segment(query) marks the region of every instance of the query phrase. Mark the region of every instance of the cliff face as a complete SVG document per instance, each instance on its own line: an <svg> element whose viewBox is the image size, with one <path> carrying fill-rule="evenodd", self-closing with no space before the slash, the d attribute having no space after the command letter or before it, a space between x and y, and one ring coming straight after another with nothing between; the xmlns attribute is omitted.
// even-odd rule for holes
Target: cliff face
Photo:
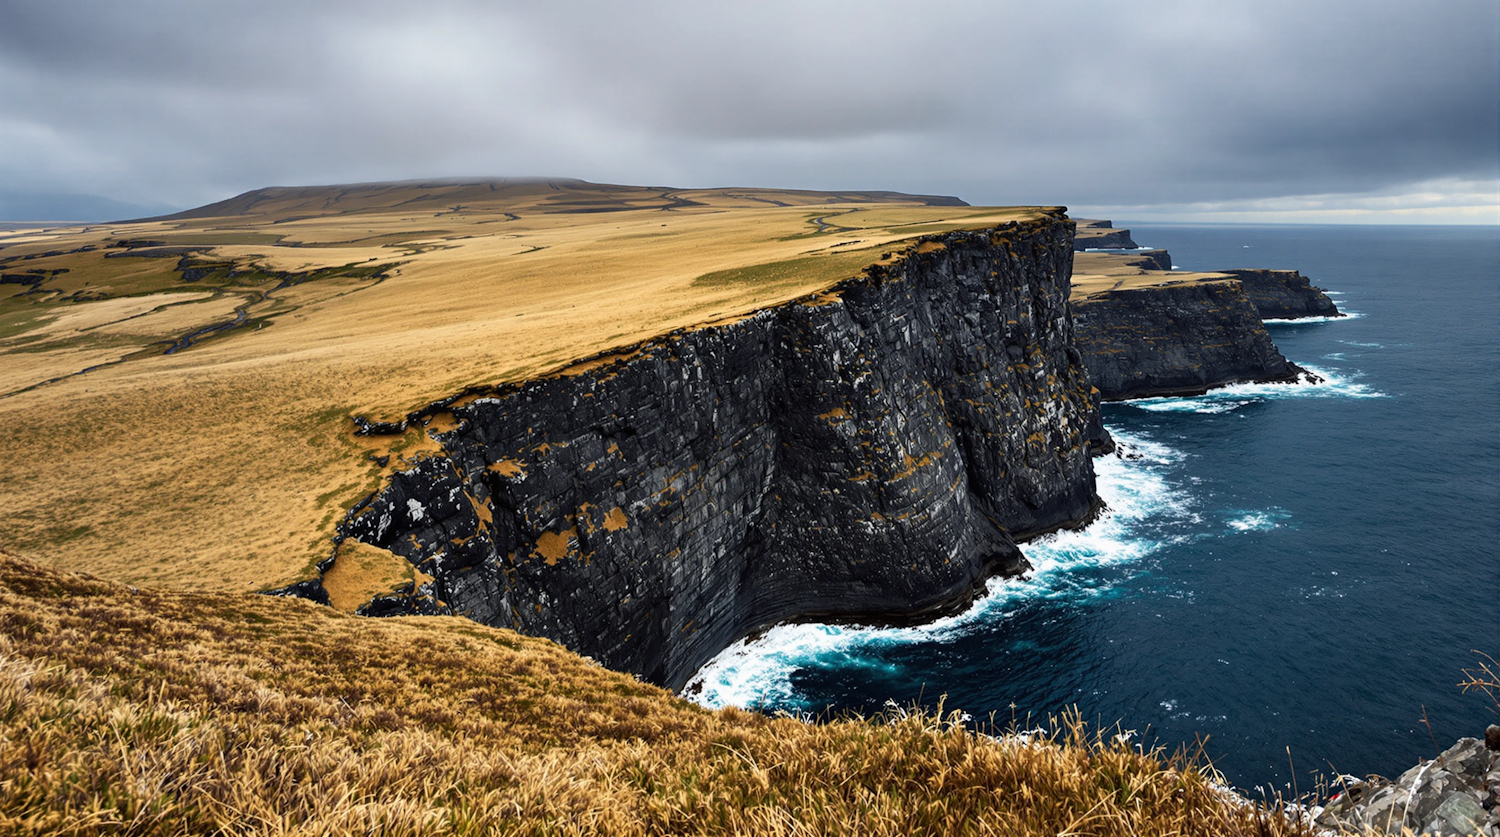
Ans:
<svg viewBox="0 0 1500 837"><path fill-rule="evenodd" d="M1295 270L1265 270L1237 269L1221 271L1239 278L1247 296L1254 305L1262 319L1294 319L1310 317L1342 317L1334 303L1320 288L1311 285L1308 279Z"/></svg>
<svg viewBox="0 0 1500 837"><path fill-rule="evenodd" d="M1072 224L1060 215L986 232L938 235L830 291L728 324L675 333L620 356L582 364L563 375L502 389L436 415L442 452L393 477L385 488L350 511L342 533L403 555L432 579L405 599L377 602L375 609L449 612L555 639L578 652L675 688L722 647L759 628L793 617L909 619L930 616L966 602L986 576L1024 567L1013 540L1088 519L1097 503L1087 442L1097 419L1068 311Z"/></svg>
<svg viewBox="0 0 1500 837"><path fill-rule="evenodd" d="M1234 382L1294 381L1304 372L1280 353L1265 330L1261 317L1237 280L1178 283L1102 292L1073 302L1077 344L1092 381L1105 401L1151 396L1200 394L1210 388Z"/></svg>

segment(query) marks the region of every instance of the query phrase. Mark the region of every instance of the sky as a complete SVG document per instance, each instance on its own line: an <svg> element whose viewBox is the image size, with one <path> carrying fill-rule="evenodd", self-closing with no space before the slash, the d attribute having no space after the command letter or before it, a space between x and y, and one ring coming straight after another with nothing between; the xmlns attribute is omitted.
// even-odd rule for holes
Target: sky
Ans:
<svg viewBox="0 0 1500 837"><path fill-rule="evenodd" d="M595 2L390 2L174 0L0 0L0 220L102 220L188 208L261 187L452 177L551 176L636 185L890 190L955 195L975 204L1063 204L1079 216L1165 221L1500 224L1500 5L1493 0L1244 0L820 2Z"/></svg>

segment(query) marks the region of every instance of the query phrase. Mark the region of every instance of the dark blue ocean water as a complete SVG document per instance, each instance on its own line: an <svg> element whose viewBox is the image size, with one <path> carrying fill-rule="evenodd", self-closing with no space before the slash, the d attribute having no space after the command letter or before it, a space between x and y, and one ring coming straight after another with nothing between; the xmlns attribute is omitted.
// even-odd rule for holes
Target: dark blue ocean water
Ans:
<svg viewBox="0 0 1500 837"><path fill-rule="evenodd" d="M1075 705L1086 718L1123 726L1170 750L1207 738L1206 752L1229 781L1242 788L1310 787L1312 772L1395 775L1461 735L1480 735L1496 713L1484 697L1455 687L1479 649L1500 657L1500 234L1494 228L1131 225L1138 243L1169 249L1180 269L1296 268L1330 291L1351 319L1269 326L1284 355L1326 377L1323 385L1230 387L1195 399L1150 400L1106 407L1106 421L1130 457L1096 461L1110 515L1082 532L1066 533L1024 547L1036 569L1026 581L992 582L989 596L964 615L917 628L871 629L817 625L784 626L726 652L702 671L703 701L817 713L832 708L874 713L890 700L965 710L979 720L1041 719Z"/></svg>

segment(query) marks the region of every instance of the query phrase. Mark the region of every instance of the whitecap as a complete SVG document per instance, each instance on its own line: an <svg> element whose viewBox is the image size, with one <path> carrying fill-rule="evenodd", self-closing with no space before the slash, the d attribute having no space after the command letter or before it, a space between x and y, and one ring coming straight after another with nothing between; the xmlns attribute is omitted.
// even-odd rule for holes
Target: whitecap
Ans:
<svg viewBox="0 0 1500 837"><path fill-rule="evenodd" d="M1181 454L1169 446L1111 428L1117 447L1116 454L1095 459L1097 489L1108 510L1083 530L1060 531L1020 546L1032 569L1020 578L995 578L986 583L986 593L965 612L918 626L896 628L812 623L782 624L731 645L704 665L684 687L682 695L706 707L794 707L800 704L791 678L798 670L867 668L880 675L900 674L892 665L873 659L867 650L917 643L951 640L1010 615L1018 604L1029 600L1078 601L1109 597L1114 591L1092 579L1085 585L1081 578L1088 570L1137 562L1164 544L1135 533L1143 522L1165 516L1196 520L1187 495L1174 489L1164 477L1165 466L1181 459Z"/></svg>
<svg viewBox="0 0 1500 837"><path fill-rule="evenodd" d="M1342 312L1341 316L1320 316L1296 318L1271 318L1263 319L1263 324L1267 326L1298 325L1349 321L1363 318L1363 313L1347 310Z"/></svg>
<svg viewBox="0 0 1500 837"><path fill-rule="evenodd" d="M1230 512L1231 516L1227 522L1227 528L1240 532L1269 531L1280 527L1292 516L1285 509L1273 508L1260 511L1249 511L1241 510Z"/></svg>
<svg viewBox="0 0 1500 837"><path fill-rule="evenodd" d="M1143 399L1137 402L1129 402L1141 409L1153 412L1187 412L1203 414L1220 414L1230 412L1253 401L1247 400L1223 400L1201 401L1193 399Z"/></svg>
<svg viewBox="0 0 1500 837"><path fill-rule="evenodd" d="M1360 375L1356 372L1335 372L1326 368L1304 364L1303 368L1316 377L1315 381L1303 379L1295 382L1233 384L1211 390L1199 396L1183 397L1157 397L1129 400L1122 403L1144 410L1156 412L1201 413L1210 414L1230 412L1248 404L1278 399L1347 397L1354 398L1380 398L1386 395L1356 380Z"/></svg>

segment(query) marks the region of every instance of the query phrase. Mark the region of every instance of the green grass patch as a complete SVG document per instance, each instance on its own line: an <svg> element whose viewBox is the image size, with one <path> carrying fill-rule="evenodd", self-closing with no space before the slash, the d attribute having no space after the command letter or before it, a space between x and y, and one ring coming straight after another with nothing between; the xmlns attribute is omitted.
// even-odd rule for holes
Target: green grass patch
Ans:
<svg viewBox="0 0 1500 837"><path fill-rule="evenodd" d="M833 252L706 273L695 278L691 284L697 288L716 288L740 290L751 288L772 290L798 284L823 286L858 275L863 268L879 259L874 247L843 252Z"/></svg>

